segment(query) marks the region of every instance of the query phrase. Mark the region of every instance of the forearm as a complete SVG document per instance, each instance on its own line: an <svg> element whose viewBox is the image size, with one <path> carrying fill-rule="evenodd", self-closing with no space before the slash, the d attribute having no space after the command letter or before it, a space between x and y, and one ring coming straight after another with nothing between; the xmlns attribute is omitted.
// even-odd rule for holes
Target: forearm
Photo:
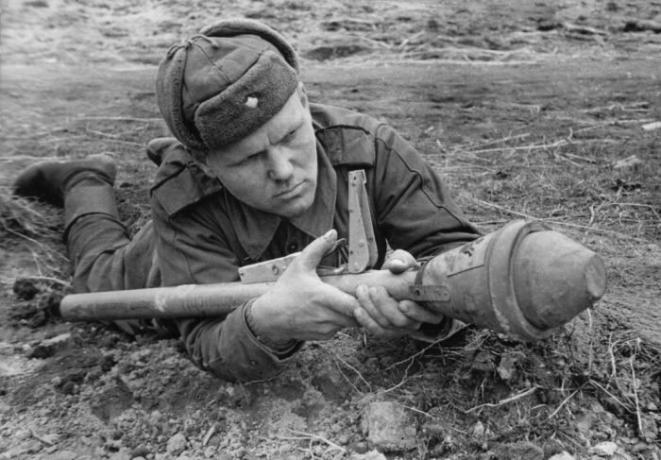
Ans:
<svg viewBox="0 0 661 460"><path fill-rule="evenodd" d="M300 347L300 342L296 342L285 350L275 350L264 344L251 332L246 320L246 313L252 302L248 302L235 310L222 320L212 319L199 321L191 319L179 321L179 330L187 351L192 360L200 367L223 379L231 381L245 381L266 379L276 374L288 360Z"/></svg>

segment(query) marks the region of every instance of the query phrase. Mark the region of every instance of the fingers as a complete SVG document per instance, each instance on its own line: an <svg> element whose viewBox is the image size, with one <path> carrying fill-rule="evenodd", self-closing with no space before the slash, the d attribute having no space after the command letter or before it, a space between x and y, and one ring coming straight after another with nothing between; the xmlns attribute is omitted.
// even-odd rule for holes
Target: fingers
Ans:
<svg viewBox="0 0 661 460"><path fill-rule="evenodd" d="M354 319L353 311L360 306L359 301L354 297L336 288L326 284L322 284L321 286L323 290L321 293L322 298L315 303L323 305L330 310L346 318L350 323L346 324L347 327L356 327L358 325Z"/></svg>
<svg viewBox="0 0 661 460"><path fill-rule="evenodd" d="M360 303L361 309L369 315L372 321L382 328L389 329L395 329L416 330L420 327L421 322L404 314L399 308L399 302L392 298L383 287L373 287L359 286L356 291L356 296ZM374 326L369 321L370 327ZM360 318L356 318L360 323Z"/></svg>
<svg viewBox="0 0 661 460"><path fill-rule="evenodd" d="M425 323L438 324L443 321L445 315L433 312L410 300L404 300L399 302L398 306L399 310L411 320L421 323Z"/></svg>
<svg viewBox="0 0 661 460"><path fill-rule="evenodd" d="M358 307L354 312L354 316L359 324L361 326L365 329L372 335L382 337L393 337L406 334L403 329L397 329L385 328L376 322L365 309Z"/></svg>
<svg viewBox="0 0 661 460"><path fill-rule="evenodd" d="M296 259L296 263L301 265L302 269L312 270L316 269L320 262L328 251L333 247L337 239L337 230L331 229L322 236L317 238L305 247L300 256Z"/></svg>
<svg viewBox="0 0 661 460"><path fill-rule="evenodd" d="M384 328L392 327L392 323L381 313L374 303L370 294L370 290L367 286L361 285L356 290L356 296L363 310L365 310L372 320L380 326Z"/></svg>
<svg viewBox="0 0 661 460"><path fill-rule="evenodd" d="M409 269L418 267L419 265L415 258L410 253L402 249L398 249L393 251L388 258L384 263L382 268L390 270L393 274L399 274Z"/></svg>

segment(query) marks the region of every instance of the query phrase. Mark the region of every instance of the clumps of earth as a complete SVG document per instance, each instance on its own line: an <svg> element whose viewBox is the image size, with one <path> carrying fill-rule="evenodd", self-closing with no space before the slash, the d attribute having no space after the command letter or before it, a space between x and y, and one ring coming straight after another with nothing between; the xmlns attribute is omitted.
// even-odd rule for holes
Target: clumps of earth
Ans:
<svg viewBox="0 0 661 460"><path fill-rule="evenodd" d="M13 287L13 291L16 297L17 302L10 307L9 314L10 324L26 326L32 328L36 328L44 325L55 316L57 315L60 302L66 291L65 286L58 280L45 280L37 278L21 277L15 280Z"/></svg>

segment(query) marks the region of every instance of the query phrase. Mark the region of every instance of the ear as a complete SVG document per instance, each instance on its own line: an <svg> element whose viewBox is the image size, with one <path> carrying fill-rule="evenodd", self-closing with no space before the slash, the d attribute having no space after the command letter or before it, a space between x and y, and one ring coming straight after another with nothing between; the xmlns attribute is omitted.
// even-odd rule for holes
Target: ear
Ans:
<svg viewBox="0 0 661 460"><path fill-rule="evenodd" d="M211 177L216 177L215 173L208 167L207 156L206 152L198 151L200 150L189 149L189 152L195 164L207 175Z"/></svg>
<svg viewBox="0 0 661 460"><path fill-rule="evenodd" d="M197 164L201 166L206 166L207 164L207 157L206 153L196 149L192 149L188 149L190 155Z"/></svg>

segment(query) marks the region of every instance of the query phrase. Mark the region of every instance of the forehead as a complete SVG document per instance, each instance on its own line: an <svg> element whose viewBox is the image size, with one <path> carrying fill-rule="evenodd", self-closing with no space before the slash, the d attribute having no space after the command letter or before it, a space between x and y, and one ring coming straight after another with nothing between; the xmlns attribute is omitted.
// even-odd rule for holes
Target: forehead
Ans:
<svg viewBox="0 0 661 460"><path fill-rule="evenodd" d="M215 156L218 160L225 159L228 161L257 153L278 142L283 138L292 130L300 126L306 120L305 113L306 107L303 106L299 92L295 91L280 111L254 132L241 140L226 147L210 152L210 156Z"/></svg>

